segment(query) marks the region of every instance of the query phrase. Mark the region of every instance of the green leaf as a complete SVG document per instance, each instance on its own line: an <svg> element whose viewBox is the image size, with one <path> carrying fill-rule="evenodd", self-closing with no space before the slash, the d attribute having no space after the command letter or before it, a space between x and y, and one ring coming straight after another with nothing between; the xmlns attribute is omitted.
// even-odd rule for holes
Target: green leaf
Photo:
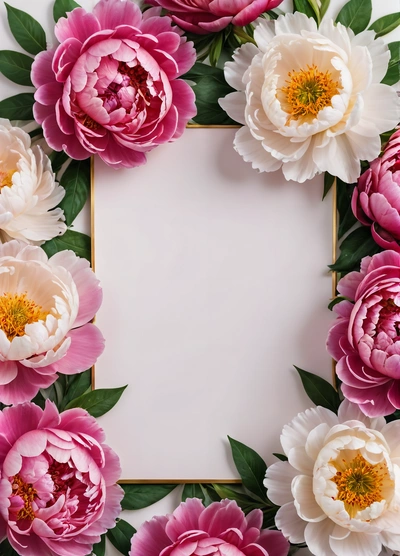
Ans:
<svg viewBox="0 0 400 556"><path fill-rule="evenodd" d="M322 199L324 200L326 196L332 187L334 183L335 179L336 178L327 172L325 172L324 177L324 188L323 197Z"/></svg>
<svg viewBox="0 0 400 556"><path fill-rule="evenodd" d="M83 160L73 160L65 171L60 180L60 184L65 188L66 194L58 206L64 210L65 219L67 226L71 225L84 206L88 198L90 191L90 182L91 178L90 173L90 158Z"/></svg>
<svg viewBox="0 0 400 556"><path fill-rule="evenodd" d="M294 0L294 12L298 11L299 12L303 13L309 17L311 17L318 21L318 18L316 13L313 8L308 1L309 0Z"/></svg>
<svg viewBox="0 0 400 556"><path fill-rule="evenodd" d="M288 459L286 455L277 453L273 453L274 456L281 461L288 461Z"/></svg>
<svg viewBox="0 0 400 556"><path fill-rule="evenodd" d="M106 546L106 536L107 535L103 534L99 543L93 545L92 552L95 556L105 556Z"/></svg>
<svg viewBox="0 0 400 556"><path fill-rule="evenodd" d="M62 409L64 409L67 404L73 400L79 397L85 393L90 389L91 385L91 370L89 369L81 373L74 375L67 376L68 382L64 398L63 397Z"/></svg>
<svg viewBox="0 0 400 556"><path fill-rule="evenodd" d="M365 30L370 22L372 11L372 4L371 0L350 0L340 11L336 20L337 23L342 23L344 26L349 27L357 34Z"/></svg>
<svg viewBox="0 0 400 556"><path fill-rule="evenodd" d="M20 85L27 86L32 86L30 75L33 58L22 53L9 50L2 50L0 53L0 72L11 81Z"/></svg>
<svg viewBox="0 0 400 556"><path fill-rule="evenodd" d="M14 96L6 98L0 102L0 118L6 118L12 120L33 120L33 113L32 108L35 101L33 93L21 93Z"/></svg>
<svg viewBox="0 0 400 556"><path fill-rule="evenodd" d="M224 484L212 484L213 487L222 500L226 498L235 501L246 514L250 511L257 508L265 507L265 501L256 500L250 496L243 492L234 489Z"/></svg>
<svg viewBox="0 0 400 556"><path fill-rule="evenodd" d="M341 296L337 296L329 303L328 308L328 309L332 311L335 305L336 305L342 301L345 301L347 298Z"/></svg>
<svg viewBox="0 0 400 556"><path fill-rule="evenodd" d="M91 241L90 237L82 233L70 230L67 230L63 235L48 241L41 246L49 257L60 251L68 249L74 251L77 255L90 261L91 259Z"/></svg>
<svg viewBox="0 0 400 556"><path fill-rule="evenodd" d="M10 29L14 37L20 46L29 53L35 55L44 50L46 50L46 37L44 29L42 27L35 19L25 12L15 8L5 3Z"/></svg>
<svg viewBox="0 0 400 556"><path fill-rule="evenodd" d="M57 173L61 168L70 158L64 151L56 152L58 151L53 151L50 156L50 159L52 164L52 168L55 173Z"/></svg>
<svg viewBox="0 0 400 556"><path fill-rule="evenodd" d="M3 556L18 556L18 554L11 546L8 540L4 540L0 545L0 555Z"/></svg>
<svg viewBox="0 0 400 556"><path fill-rule="evenodd" d="M360 262L363 257L376 254L382 250L374 241L369 227L360 227L349 234L343 241L340 246L340 254L338 259L333 265L329 265L329 268L334 271L341 272L346 272L359 269Z"/></svg>
<svg viewBox="0 0 400 556"><path fill-rule="evenodd" d="M121 504L124 510L136 510L148 507L162 499L174 490L177 486L177 484L121 484L125 494Z"/></svg>
<svg viewBox="0 0 400 556"><path fill-rule="evenodd" d="M209 53L210 64L213 66L216 66L219 59L221 55L222 49L223 47L224 37L223 33L218 33L214 38L211 45Z"/></svg>
<svg viewBox="0 0 400 556"><path fill-rule="evenodd" d="M187 498L198 498L204 501L204 493L201 487L201 485L197 484L185 484L182 494L182 495L181 499L183 503Z"/></svg>
<svg viewBox="0 0 400 556"><path fill-rule="evenodd" d="M131 545L131 540L132 536L137 532L129 523L119 518L115 527L107 532L107 536L116 549L120 551L124 556L129 556L130 549Z"/></svg>
<svg viewBox="0 0 400 556"><path fill-rule="evenodd" d="M389 14L380 18L374 22L370 25L369 30L372 30L376 32L376 38L381 37L389 33L395 29L400 25L400 12Z"/></svg>
<svg viewBox="0 0 400 556"><path fill-rule="evenodd" d="M348 184L337 178L337 205L339 216L338 239L340 239L353 227L357 220L353 213L351 204L354 188L356 184Z"/></svg>
<svg viewBox="0 0 400 556"><path fill-rule="evenodd" d="M326 13L327 10L330 4L330 0L321 0L320 15L321 21L322 19Z"/></svg>
<svg viewBox="0 0 400 556"><path fill-rule="evenodd" d="M388 46L390 50L391 56L389 63L387 72L385 76L381 82L388 85L393 85L397 83L400 79L400 41L394 41L396 42L389 43Z"/></svg>
<svg viewBox="0 0 400 556"><path fill-rule="evenodd" d="M120 398L127 386L124 386L119 388L105 389L96 389L84 394L73 400L66 405L66 409L78 407L82 408L88 411L89 414L97 418L111 410Z"/></svg>
<svg viewBox="0 0 400 556"><path fill-rule="evenodd" d="M240 442L235 440L228 436L231 447L233 460L241 478L244 486L251 492L256 495L262 500L266 500L266 493L263 484L267 467L262 458L252 449Z"/></svg>
<svg viewBox="0 0 400 556"><path fill-rule="evenodd" d="M74 9L81 6L73 0L55 0L53 8L53 18L56 23L62 17L67 17L67 12L71 12Z"/></svg>
<svg viewBox="0 0 400 556"><path fill-rule="evenodd" d="M337 413L340 403L340 399L338 393L331 384L322 378L312 373L303 370L295 366L295 368L299 374L305 391L310 399L315 405L324 407L336 413Z"/></svg>

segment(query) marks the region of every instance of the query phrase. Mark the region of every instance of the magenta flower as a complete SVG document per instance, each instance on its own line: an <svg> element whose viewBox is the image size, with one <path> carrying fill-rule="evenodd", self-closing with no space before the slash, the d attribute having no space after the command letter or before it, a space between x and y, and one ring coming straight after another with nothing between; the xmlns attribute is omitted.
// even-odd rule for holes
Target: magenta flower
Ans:
<svg viewBox="0 0 400 556"><path fill-rule="evenodd" d="M22 556L86 556L91 553L92 545L100 541L100 535L115 525L115 520L121 510L122 489L114 483L120 478L120 466L118 457L104 442L104 433L94 418L81 408L67 410L60 414L52 402L47 401L44 411L31 402L4 409L0 414L0 537L7 537L14 550Z"/></svg>
<svg viewBox="0 0 400 556"><path fill-rule="evenodd" d="M381 157L376 159L370 164L370 168L361 175L354 190L352 200L352 209L357 219L363 224L371 227L372 234L376 242L385 249L393 249L400 253L400 198L400 129L391 136L391 137Z"/></svg>
<svg viewBox="0 0 400 556"><path fill-rule="evenodd" d="M31 400L40 389L50 386L57 378L57 373L74 374L84 371L93 365L104 348L104 339L97 327L90 322L100 306L102 299L102 289L87 260L79 258L71 250L62 251L48 258L43 249L14 240L0 246L0 403L15 404Z"/></svg>
<svg viewBox="0 0 400 556"><path fill-rule="evenodd" d="M337 362L336 371L342 383L342 390L345 397L357 404L365 414L372 417L387 415L400 407L400 255L394 251L385 251L371 257L367 257L362 260L360 272L351 272L341 279L338 285L338 291L350 300L341 301L334 308L338 315L337 321L331 328L327 342L328 351Z"/></svg>
<svg viewBox="0 0 400 556"><path fill-rule="evenodd" d="M205 556L209 555L222 556L287 556L289 544L280 531L264 530L260 531L263 518L261 510L253 510L246 517L235 501L227 500L216 502L205 508L199 499L192 498L181 504L170 516L155 517L150 521L144 523L132 539L130 556Z"/></svg>
<svg viewBox="0 0 400 556"><path fill-rule="evenodd" d="M182 134L187 123L196 113L193 92L188 84L177 78L189 70L195 61L196 54L192 43L186 41L179 29L171 25L170 18L160 17L161 8L148 9L143 16L138 6L130 0L101 0L90 14L80 7L59 20L55 28L56 37L61 43L56 50L40 52L32 65L32 81L36 87L34 113L36 121L42 125L45 138L50 147L57 151L63 150L74 159L84 159L96 153L109 165L115 167L134 167L146 162L146 153L158 145L177 139Z"/></svg>
<svg viewBox="0 0 400 556"><path fill-rule="evenodd" d="M284 0L151 0L146 2L152 5L158 5L170 11L174 22L184 29L197 34L206 34L212 32L217 32L221 30L231 23L238 26L244 26L254 21L264 12L278 6Z"/></svg>

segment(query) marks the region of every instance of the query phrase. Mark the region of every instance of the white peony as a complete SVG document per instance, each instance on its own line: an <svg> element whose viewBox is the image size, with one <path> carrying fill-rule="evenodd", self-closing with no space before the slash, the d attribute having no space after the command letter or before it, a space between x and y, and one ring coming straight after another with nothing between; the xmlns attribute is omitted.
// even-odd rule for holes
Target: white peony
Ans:
<svg viewBox="0 0 400 556"><path fill-rule="evenodd" d="M0 119L0 238L2 242L12 239L17 239L36 245L62 234L66 231L63 211L59 208L55 208L64 197L66 191L55 180L50 161L39 146L31 146L30 136L21 129L12 126L8 120Z"/></svg>
<svg viewBox="0 0 400 556"><path fill-rule="evenodd" d="M268 468L265 482L270 500L281 507L276 515L276 525L291 542L296 544L306 542L310 551L317 556L377 556L384 546L391 551L400 551L400 420L386 424L384 418L369 419L357 407L346 400L341 405L337 417L333 412L321 407L301 413L288 425L284 427L280 442L289 461L276 463Z"/></svg>
<svg viewBox="0 0 400 556"><path fill-rule="evenodd" d="M244 126L236 134L234 145L239 154L256 169L267 172L282 169L286 179L303 182L322 172L327 171L348 183L355 182L360 174L360 160L372 160L379 155L381 144L379 134L395 128L400 118L400 103L394 88L380 83L387 71L390 54L382 39L374 40L375 32L366 31L354 36L353 31L328 19L323 20L318 30L315 20L298 12L279 17L275 22L263 21L256 27L254 35L257 46L248 42L235 52L233 61L225 64L225 76L228 83L238 91L229 94L219 102L229 116Z"/></svg>

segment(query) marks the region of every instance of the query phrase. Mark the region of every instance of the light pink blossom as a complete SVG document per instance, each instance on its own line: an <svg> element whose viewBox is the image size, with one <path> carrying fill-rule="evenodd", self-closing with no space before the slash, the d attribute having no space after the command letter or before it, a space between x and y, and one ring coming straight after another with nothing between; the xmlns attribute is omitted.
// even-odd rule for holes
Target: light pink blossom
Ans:
<svg viewBox="0 0 400 556"><path fill-rule="evenodd" d="M171 515L156 517L144 523L132 539L130 556L203 556L207 555L224 556L287 556L289 545L281 533L277 531L265 530L260 531L263 518L262 511L258 509L251 511L246 517L235 501L225 499L219 502L215 502L206 508L199 499L192 498L181 504Z"/></svg>
<svg viewBox="0 0 400 556"><path fill-rule="evenodd" d="M49 387L57 378L57 373L74 374L84 371L93 365L104 349L104 339L97 327L90 322L100 306L102 299L102 289L87 260L80 258L67 249L48 258L43 249L13 240L0 246L0 401L8 405L28 401L36 395L39 389Z"/></svg>
<svg viewBox="0 0 400 556"><path fill-rule="evenodd" d="M22 556L87 556L91 551L93 544L100 541L100 535L115 525L115 520L121 509L120 502L123 496L123 490L115 484L120 476L120 466L118 457L104 442L104 433L94 418L81 408L71 409L59 414L54 404L47 401L44 411L31 402L4 409L0 414L0 537L7 537L14 550Z"/></svg>
<svg viewBox="0 0 400 556"><path fill-rule="evenodd" d="M206 34L210 32L217 32L221 30L231 23L237 26L244 26L255 21L263 12L270 10L278 6L284 0L151 0L146 3L161 6L169 11L172 15L172 20L185 30L198 34Z"/></svg>
<svg viewBox="0 0 400 556"><path fill-rule="evenodd" d="M371 162L370 167L360 177L353 193L352 202L352 209L357 219L365 225L370 226L373 237L380 246L386 249L393 249L400 253L400 194L400 129L391 136L381 157Z"/></svg>
<svg viewBox="0 0 400 556"><path fill-rule="evenodd" d="M342 383L342 391L346 398L357 404L366 415L373 417L391 414L394 410L400 407L400 254L390 250L362 259L360 272L351 272L341 279L338 285L338 290L341 295L349 299L340 302L333 308L339 316L330 331L327 342L328 351L337 362L336 371Z"/></svg>
<svg viewBox="0 0 400 556"><path fill-rule="evenodd" d="M178 28L173 26L170 18L160 17L161 8L151 8L142 15L138 6L130 0L101 0L90 14L82 8L76 8L56 24L55 33L60 44L55 50L39 52L33 64L31 78L36 87L34 113L36 121L41 124L48 144L56 151L64 150L73 159L83 159L95 153L108 164L114 167L134 167L146 162L146 153L158 145L179 138L189 119L195 115L194 94L187 83L177 78L189 70L195 61L195 51L191 42L187 42Z"/></svg>

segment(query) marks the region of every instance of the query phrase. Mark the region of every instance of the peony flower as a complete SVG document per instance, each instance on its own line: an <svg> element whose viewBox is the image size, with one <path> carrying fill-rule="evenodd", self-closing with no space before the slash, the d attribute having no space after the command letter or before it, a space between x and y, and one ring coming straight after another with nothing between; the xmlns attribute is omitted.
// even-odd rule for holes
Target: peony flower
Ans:
<svg viewBox="0 0 400 556"><path fill-rule="evenodd" d="M259 531L262 525L263 517L261 510L255 509L245 516L235 501L225 499L219 502L214 502L206 508L199 499L194 498L182 503L171 515L156 517L144 523L132 539L130 556L204 556L208 555L223 556L287 556L289 544L278 531L265 530Z"/></svg>
<svg viewBox="0 0 400 556"><path fill-rule="evenodd" d="M263 21L256 27L254 37L258 46L248 43L234 53L234 61L225 65L226 81L237 90L219 101L222 107L234 120L244 125L236 134L234 145L238 153L257 170L265 172L275 171L281 168L286 179L304 182L319 173L326 171L348 183L355 182L360 174L360 160L372 160L378 156L381 146L379 134L393 128L400 118L400 102L394 88L380 83L387 70L390 54L382 39L374 40L374 31L366 31L355 36L353 31L328 19L322 21L319 30L314 19L298 12L279 17L275 22Z"/></svg>
<svg viewBox="0 0 400 556"><path fill-rule="evenodd" d="M91 553L92 545L100 541L100 536L115 525L115 520L121 510L122 489L114 483L120 478L120 466L118 457L104 442L104 433L94 418L81 408L71 409L59 414L54 404L47 400L44 411L31 402L4 409L0 414L0 535L7 538L16 552L22 556L86 556Z"/></svg>
<svg viewBox="0 0 400 556"><path fill-rule="evenodd" d="M378 556L383 546L389 549L391 554L400 549L400 445L398 440L400 433L400 420L386 425L384 418L370 419L346 400L340 406L338 416L321 406L301 413L288 425L284 427L280 442L289 461L276 463L268 468L265 482L270 500L280 506L275 519L276 525L291 542L296 544L306 542L309 550L317 556Z"/></svg>
<svg viewBox="0 0 400 556"><path fill-rule="evenodd" d="M390 139L381 157L371 162L370 167L360 177L353 193L352 202L353 213L361 223L371 227L372 234L376 242L382 247L388 249L393 249L400 253L400 209L399 191L400 185L400 129Z"/></svg>
<svg viewBox="0 0 400 556"><path fill-rule="evenodd" d="M159 17L162 8L151 8L142 15L138 6L129 0L101 0L94 8L93 13L88 13L82 8L76 8L65 18L60 18L55 28L55 34L61 44L55 50L39 52L32 66L32 81L36 87L34 113L36 121L42 125L45 138L50 146L57 151L65 150L72 159L84 159L95 153L108 164L116 168L138 166L146 161L146 152L163 143L177 139L182 134L189 119L195 115L194 95L189 85L177 78L189 70L195 61L196 54L192 43L187 42L178 28L171 26L171 18Z"/></svg>
<svg viewBox="0 0 400 556"><path fill-rule="evenodd" d="M11 126L10 120L0 119L0 241L6 241L13 239L19 239L29 243L38 244L62 234L66 231L63 212L61 208L55 208L65 195L65 190L55 180L50 161L39 146L31 146L31 140L28 134L19 128Z"/></svg>
<svg viewBox="0 0 400 556"><path fill-rule="evenodd" d="M357 404L366 415L377 416L391 414L396 408L400 408L400 337L399 333L400 311L400 254L393 251L387 251L362 259L361 272L351 272L341 279L338 285L338 291L350 300L341 301L334 308L338 315L337 321L331 328L327 342L328 351L337 362L336 371L342 383L342 392L351 401Z"/></svg>
<svg viewBox="0 0 400 556"><path fill-rule="evenodd" d="M264 12L272 9L281 4L283 0L170 0L151 0L146 3L161 6L171 12L173 21L185 30L198 34L206 34L212 32L217 32L221 30L231 23L238 26L244 26L253 22Z"/></svg>
<svg viewBox="0 0 400 556"><path fill-rule="evenodd" d="M56 373L75 374L88 369L102 352L104 347L103 337L95 325L89 323L101 304L102 292L98 282L87 261L76 256L73 252L68 250L57 253L49 259L40 247L28 246L14 240L0 246L0 401L6 404L20 403L32 399L40 389L50 386L58 378Z"/></svg>

